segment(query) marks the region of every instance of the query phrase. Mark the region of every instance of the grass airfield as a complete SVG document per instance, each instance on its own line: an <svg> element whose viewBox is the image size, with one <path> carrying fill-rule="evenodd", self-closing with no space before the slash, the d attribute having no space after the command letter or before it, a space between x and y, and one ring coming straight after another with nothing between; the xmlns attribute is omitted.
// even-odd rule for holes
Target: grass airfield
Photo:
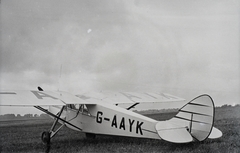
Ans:
<svg viewBox="0 0 240 153"><path fill-rule="evenodd" d="M215 122L214 126L218 128L223 132L223 136L219 139L213 140L209 139L203 142L196 142L185 144L174 144L161 140L157 140L133 138L112 136L99 135L94 139L87 139L84 134L69 129L64 126L55 137L51 141L50 153L69 152L82 152L80 153L89 152L114 152L118 153L127 152L160 152L167 153L165 152L176 153L181 152L188 153L186 152L208 153L206 152L236 153L240 152L240 106L231 107L229 106L226 107L216 108L215 117ZM0 152L4 153L13 152L31 153L35 152L37 153L46 151L46 147L41 143L41 133L50 129L53 120L49 119L36 119L32 120L10 120L0 121ZM155 119L164 120L171 118L176 113L165 113L163 114L157 114L145 115Z"/></svg>

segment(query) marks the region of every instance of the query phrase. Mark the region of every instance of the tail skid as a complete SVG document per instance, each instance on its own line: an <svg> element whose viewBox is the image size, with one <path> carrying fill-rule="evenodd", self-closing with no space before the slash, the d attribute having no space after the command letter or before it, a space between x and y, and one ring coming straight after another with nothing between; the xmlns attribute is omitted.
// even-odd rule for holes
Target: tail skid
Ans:
<svg viewBox="0 0 240 153"><path fill-rule="evenodd" d="M219 130L213 127L213 126L215 111L214 103L212 99L209 95L202 95L198 97L197 97L185 105L179 110L178 114L171 119L167 121L162 121L157 123L155 127L160 137L165 140L170 142L179 143L184 143L191 142L196 140L199 141L203 141L209 137L210 138L218 138L222 136L222 132Z"/></svg>

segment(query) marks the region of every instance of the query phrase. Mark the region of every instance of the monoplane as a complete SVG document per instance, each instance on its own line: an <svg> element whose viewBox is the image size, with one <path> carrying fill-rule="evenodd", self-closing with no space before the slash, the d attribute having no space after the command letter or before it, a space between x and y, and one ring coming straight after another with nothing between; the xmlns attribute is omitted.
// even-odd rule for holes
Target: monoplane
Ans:
<svg viewBox="0 0 240 153"><path fill-rule="evenodd" d="M159 139L174 143L187 143L197 141L205 141L207 138L214 139L222 137L222 132L213 126L214 122L215 108L213 100L209 95L205 94L199 96L184 105L172 119L164 121L159 121L142 115L132 111L133 108L144 103L146 107L151 105L163 102L172 102L183 101L184 99L167 94L150 92L146 93L120 92L115 93L111 92L92 92L78 95L74 95L61 91L45 91L39 86L38 90L30 91L0 91L0 106L32 106L51 116L54 120L52 127L49 130L42 133L42 141L46 144L50 144L51 140L63 126L67 126L69 128L80 132L84 132L88 138L94 138L99 134L142 138ZM59 121L61 126L56 126Z"/></svg>

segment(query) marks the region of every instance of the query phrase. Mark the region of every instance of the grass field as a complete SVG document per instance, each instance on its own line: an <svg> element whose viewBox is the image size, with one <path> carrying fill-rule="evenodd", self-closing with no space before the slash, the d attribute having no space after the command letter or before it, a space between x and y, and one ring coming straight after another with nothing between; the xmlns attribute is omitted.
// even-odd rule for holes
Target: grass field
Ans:
<svg viewBox="0 0 240 153"><path fill-rule="evenodd" d="M216 108L215 127L219 128L224 133L222 138L214 140L207 140L203 142L197 142L186 144L175 144L160 140L143 139L111 136L104 136L100 135L95 138L97 139L86 139L85 134L73 131L65 127L52 139L50 152L120 152L118 153L127 152L170 152L174 153L183 152L200 152L205 153L209 152L234 153L240 152L240 107L232 107ZM31 152L45 152L45 147L41 141L41 132L49 130L52 124L52 120L46 119L39 120L24 120L4 121L0 121L0 152L4 153L7 152L24 152L22 153ZM171 113L165 114L153 114L147 116L157 119L162 120L170 118L175 114Z"/></svg>

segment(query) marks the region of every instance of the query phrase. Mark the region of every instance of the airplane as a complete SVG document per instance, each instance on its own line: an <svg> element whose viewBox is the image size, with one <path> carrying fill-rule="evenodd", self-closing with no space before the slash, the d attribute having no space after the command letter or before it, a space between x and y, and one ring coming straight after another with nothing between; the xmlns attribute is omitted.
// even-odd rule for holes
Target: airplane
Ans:
<svg viewBox="0 0 240 153"><path fill-rule="evenodd" d="M60 129L64 126L76 131L85 133L87 138L94 138L98 135L109 135L155 139L164 140L173 143L187 143L206 140L207 138L212 139L220 138L222 136L222 132L213 126L214 122L215 110L213 99L207 94L200 95L187 103L179 109L177 114L169 120L164 121L160 121L141 115L131 110L138 105L145 104L147 106L151 106L148 104L156 104L160 102L174 102L183 101L184 99L164 93L145 93L123 92L111 93L113 92L93 92L77 95L73 95L69 93L61 91L45 91L39 86L38 90L24 91L0 91L0 106L32 106L49 115L54 119L53 124L49 131L43 131L41 138L43 143L49 145L50 145L51 139L57 134ZM56 128L57 123L60 123L60 127Z"/></svg>

